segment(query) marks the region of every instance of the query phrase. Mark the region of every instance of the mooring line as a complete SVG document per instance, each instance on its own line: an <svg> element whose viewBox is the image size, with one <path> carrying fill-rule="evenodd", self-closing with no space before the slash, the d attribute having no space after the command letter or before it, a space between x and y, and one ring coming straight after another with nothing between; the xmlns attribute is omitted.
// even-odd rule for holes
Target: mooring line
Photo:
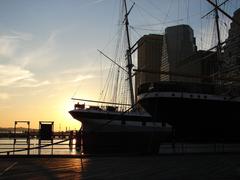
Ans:
<svg viewBox="0 0 240 180"><path fill-rule="evenodd" d="M1 177L3 175L17 164L19 163L17 162L15 162L1 172L0 175Z"/></svg>

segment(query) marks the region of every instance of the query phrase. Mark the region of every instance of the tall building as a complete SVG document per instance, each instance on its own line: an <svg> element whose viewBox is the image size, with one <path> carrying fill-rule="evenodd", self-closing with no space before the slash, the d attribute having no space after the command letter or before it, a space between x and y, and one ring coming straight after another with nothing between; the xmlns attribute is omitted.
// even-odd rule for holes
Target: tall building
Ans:
<svg viewBox="0 0 240 180"><path fill-rule="evenodd" d="M165 36L163 42L163 53L161 70L164 71L169 72L178 73L178 65L180 62L196 53L197 49L196 45L193 31L191 27L187 25L176 25L178 26L174 26L166 28L165 32ZM163 75L160 80L181 80L179 77L172 75Z"/></svg>
<svg viewBox="0 0 240 180"><path fill-rule="evenodd" d="M154 35L152 34L143 36L138 42L138 69L146 70L154 73L139 72L136 75L135 88L136 86L136 96L138 87L143 84L148 83L160 81L173 81L196 82L211 82L212 79L206 77L213 75L212 74L216 73L218 64L217 57L215 52L205 51L197 51L197 47L196 44L193 30L190 26L186 25L178 25L176 26L168 27L165 31L165 35ZM155 73L156 72L164 72L162 73Z"/></svg>
<svg viewBox="0 0 240 180"><path fill-rule="evenodd" d="M201 51L198 51L192 55L180 61L176 64L177 69L177 73L184 75L182 76L178 76L177 79L178 81L191 82L207 83L212 82L213 78L210 76L216 73L218 68L217 65L218 65L217 56L215 52L207 51L199 50Z"/></svg>
<svg viewBox="0 0 240 180"><path fill-rule="evenodd" d="M240 26L233 22L231 23L231 27L229 31L229 35L227 41L226 39L226 44L224 48L224 54L223 59L224 57L223 71L225 75L225 76L230 77L240 76ZM236 21L240 22L240 9L238 9L238 10L234 12L234 16L233 17Z"/></svg>
<svg viewBox="0 0 240 180"><path fill-rule="evenodd" d="M162 50L162 45L163 35L149 34L150 35L145 35L139 39L138 44L138 65L137 63L138 69L146 69L150 71L160 71L161 64ZM136 93L135 93L137 96L137 90L140 85L146 83L150 82L159 81L160 79L160 75L156 73L149 73L139 72L136 74L135 85L136 90L135 88Z"/></svg>

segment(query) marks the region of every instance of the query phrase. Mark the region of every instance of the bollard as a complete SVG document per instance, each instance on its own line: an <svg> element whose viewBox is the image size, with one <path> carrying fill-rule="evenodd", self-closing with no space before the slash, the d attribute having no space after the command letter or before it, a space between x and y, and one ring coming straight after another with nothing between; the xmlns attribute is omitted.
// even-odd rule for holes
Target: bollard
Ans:
<svg viewBox="0 0 240 180"><path fill-rule="evenodd" d="M73 143L73 131L70 131L69 140L69 145L70 149L72 149Z"/></svg>
<svg viewBox="0 0 240 180"><path fill-rule="evenodd" d="M76 135L76 149L77 151L81 151L81 130L77 132Z"/></svg>

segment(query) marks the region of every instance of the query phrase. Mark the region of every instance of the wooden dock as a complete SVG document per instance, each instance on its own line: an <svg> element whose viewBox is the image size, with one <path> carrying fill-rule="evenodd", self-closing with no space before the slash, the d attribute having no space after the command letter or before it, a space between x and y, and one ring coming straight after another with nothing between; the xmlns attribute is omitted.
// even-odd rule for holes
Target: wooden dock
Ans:
<svg viewBox="0 0 240 180"><path fill-rule="evenodd" d="M78 157L73 157L69 158L65 157L8 157L0 157L0 179L45 179L92 179L109 179L120 180L124 179L153 180L157 179L166 180L203 180L207 179L216 180L240 180L240 154L188 154L186 155L171 155L149 156L132 156L104 157L86 157L82 160Z"/></svg>

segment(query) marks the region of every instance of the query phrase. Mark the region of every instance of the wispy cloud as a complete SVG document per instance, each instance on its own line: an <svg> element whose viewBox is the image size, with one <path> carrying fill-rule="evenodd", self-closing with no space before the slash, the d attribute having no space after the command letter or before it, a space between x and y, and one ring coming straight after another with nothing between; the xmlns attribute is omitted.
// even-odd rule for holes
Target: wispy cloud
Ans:
<svg viewBox="0 0 240 180"><path fill-rule="evenodd" d="M8 86L12 85L17 82L22 80L27 81L31 81L33 78L33 74L29 71L21 68L21 67L10 65L0 65L0 86Z"/></svg>
<svg viewBox="0 0 240 180"><path fill-rule="evenodd" d="M69 69L64 71L61 73L65 80L61 79L64 81L68 83L74 83L89 79L95 78L97 76L93 74L95 73L90 72L86 73L85 68L84 73L82 69L72 68L74 69ZM92 70L93 72L94 70L94 66Z"/></svg>
<svg viewBox="0 0 240 180"><path fill-rule="evenodd" d="M56 54L58 53L54 53L54 52L56 45L56 37L59 32L60 31L54 31L50 33L47 39L43 42L39 42L34 38L33 34L11 30L10 32L6 34L0 35L0 56L3 57L7 58L11 64L19 65L24 68L27 67L35 67L42 68L49 65L52 62L56 59ZM27 48L26 49L31 43L31 49ZM26 47L22 46L24 45L28 45Z"/></svg>
<svg viewBox="0 0 240 180"><path fill-rule="evenodd" d="M45 86L51 84L50 81L46 80L47 81L37 82L39 81L35 81L29 82L31 81L22 81L24 82L19 81L16 85L18 87L38 87Z"/></svg>
<svg viewBox="0 0 240 180"><path fill-rule="evenodd" d="M83 65L85 66L81 66L81 68L73 68L67 69L61 72L61 74L66 75L73 75L75 76L81 74L85 74L85 75L90 73L91 74L101 73L99 72L103 71L108 71L109 67L108 66L100 67L98 65L88 64Z"/></svg>
<svg viewBox="0 0 240 180"><path fill-rule="evenodd" d="M106 0L94 0L90 2L89 5L97 4L102 2Z"/></svg>
<svg viewBox="0 0 240 180"><path fill-rule="evenodd" d="M79 82L84 80L93 78L95 76L91 75L79 75L75 77L71 82Z"/></svg>
<svg viewBox="0 0 240 180"><path fill-rule="evenodd" d="M47 81L40 82L38 81L34 78L34 74L28 70L22 68L18 66L10 65L0 65L0 86L5 86L24 87L38 87L40 86L49 84L49 82Z"/></svg>
<svg viewBox="0 0 240 180"><path fill-rule="evenodd" d="M53 52L55 48L56 43L55 39L56 39L57 32L52 32L49 36L47 40L40 46L34 49L34 48L29 51L25 52L23 56L20 59L21 62L22 60L22 67L32 66L40 68L47 66L56 59L56 56L54 52Z"/></svg>
<svg viewBox="0 0 240 180"><path fill-rule="evenodd" d="M9 94L8 93L4 93L0 92L0 99L3 100L8 99L9 98Z"/></svg>
<svg viewBox="0 0 240 180"><path fill-rule="evenodd" d="M0 36L0 54L1 56L10 57L14 57L15 54L14 54L16 50L19 45L18 43L21 41L28 41L32 39L32 34L28 33L18 32L14 30L11 30L9 34L5 34Z"/></svg>
<svg viewBox="0 0 240 180"><path fill-rule="evenodd" d="M7 39L20 40L29 41L27 40L32 40L32 36L33 38L32 34L23 32L18 32L14 30L11 30L9 34L3 35L0 37L3 39Z"/></svg>
<svg viewBox="0 0 240 180"><path fill-rule="evenodd" d="M5 36L8 37L10 39L17 39L21 40L28 41L33 39L33 35L30 33L23 32L19 32L15 30L13 30L11 31L12 35L13 36Z"/></svg>
<svg viewBox="0 0 240 180"><path fill-rule="evenodd" d="M15 50L16 46L15 41L14 39L10 39L5 37L0 37L0 55L5 57L9 57L12 56L12 55Z"/></svg>

